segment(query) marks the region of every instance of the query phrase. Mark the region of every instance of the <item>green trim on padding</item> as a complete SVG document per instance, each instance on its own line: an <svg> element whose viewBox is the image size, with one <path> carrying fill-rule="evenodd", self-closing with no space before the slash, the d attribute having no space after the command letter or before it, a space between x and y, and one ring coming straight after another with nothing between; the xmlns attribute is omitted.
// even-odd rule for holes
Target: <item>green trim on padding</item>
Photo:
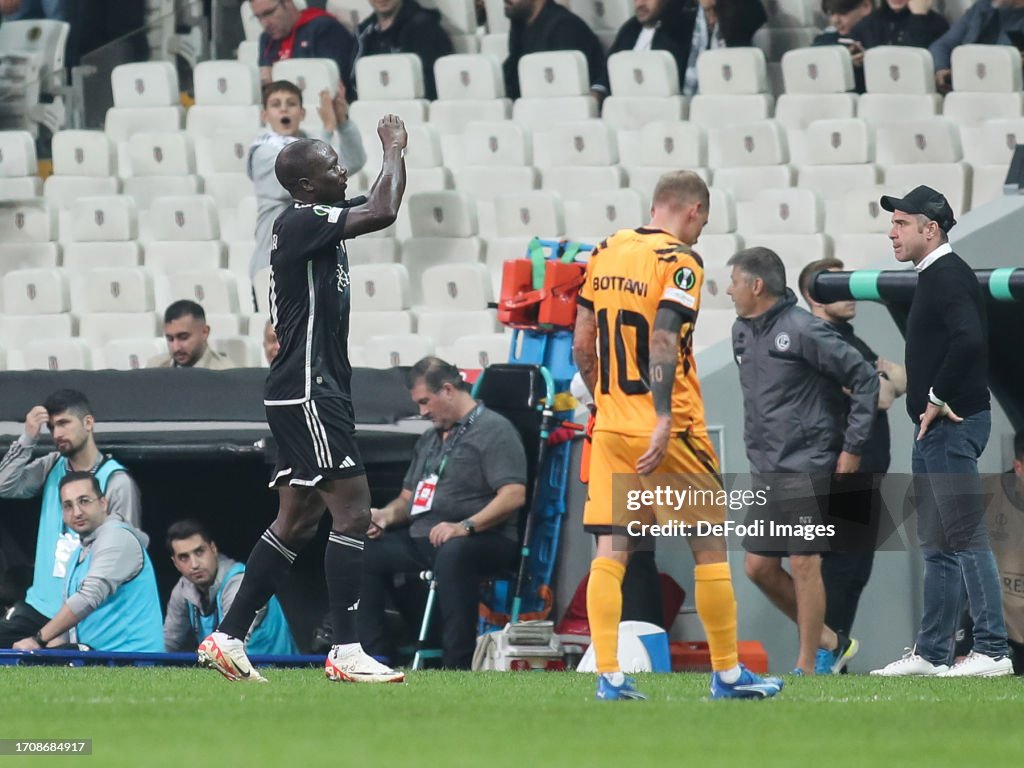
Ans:
<svg viewBox="0 0 1024 768"><path fill-rule="evenodd" d="M879 270L859 270L851 273L849 279L849 289L851 294L855 300L870 300L877 301L881 299L878 287L878 280L881 273Z"/></svg>
<svg viewBox="0 0 1024 768"><path fill-rule="evenodd" d="M1016 268L1007 267L993 270L989 278L988 285L989 292L993 298L999 301L1015 301L1015 297L1012 294L1010 286L1011 275L1016 271Z"/></svg>

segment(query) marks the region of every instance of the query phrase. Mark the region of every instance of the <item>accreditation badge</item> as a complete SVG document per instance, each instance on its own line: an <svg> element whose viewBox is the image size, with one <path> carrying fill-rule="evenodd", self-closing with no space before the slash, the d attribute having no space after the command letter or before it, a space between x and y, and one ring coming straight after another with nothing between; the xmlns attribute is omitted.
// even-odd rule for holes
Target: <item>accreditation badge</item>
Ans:
<svg viewBox="0 0 1024 768"><path fill-rule="evenodd" d="M54 556L54 563L52 575L57 578L65 579L67 572L67 565L70 559L71 555L79 545L79 539L78 535L72 532L64 532L58 538L56 544Z"/></svg>
<svg viewBox="0 0 1024 768"><path fill-rule="evenodd" d="M425 513L431 509L436 487L439 477L437 473L431 473L419 481L415 490L412 501L411 514L412 518Z"/></svg>

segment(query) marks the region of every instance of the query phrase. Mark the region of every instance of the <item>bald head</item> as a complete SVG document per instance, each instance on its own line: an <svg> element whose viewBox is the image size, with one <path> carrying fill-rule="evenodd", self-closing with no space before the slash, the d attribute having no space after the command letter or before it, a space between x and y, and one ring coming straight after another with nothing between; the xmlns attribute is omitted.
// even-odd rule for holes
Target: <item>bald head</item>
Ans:
<svg viewBox="0 0 1024 768"><path fill-rule="evenodd" d="M300 139L286 145L278 155L275 164L275 174L281 186L289 192L294 199L309 203L333 203L343 199L347 180L347 171L339 167L337 154L331 146L322 141L310 139Z"/></svg>

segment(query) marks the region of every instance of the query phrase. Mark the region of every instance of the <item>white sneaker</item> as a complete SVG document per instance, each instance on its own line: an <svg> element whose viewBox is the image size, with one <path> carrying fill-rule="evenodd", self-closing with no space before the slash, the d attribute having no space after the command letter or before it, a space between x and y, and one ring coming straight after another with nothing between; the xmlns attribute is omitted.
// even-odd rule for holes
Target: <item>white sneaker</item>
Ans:
<svg viewBox="0 0 1024 768"><path fill-rule="evenodd" d="M333 681L374 683L404 682L404 673L396 671L372 658L363 651L359 644L348 646L334 645L325 660L325 675Z"/></svg>
<svg viewBox="0 0 1024 768"><path fill-rule="evenodd" d="M942 674L950 668L946 665L935 665L915 653L913 649L906 649L904 656L900 659L891 663L880 669L871 670L870 674L874 676L934 676Z"/></svg>
<svg viewBox="0 0 1024 768"><path fill-rule="evenodd" d="M214 632L201 643L197 652L199 666L215 669L229 680L266 683L267 681L252 665L246 655L243 641L221 632Z"/></svg>
<svg viewBox="0 0 1024 768"><path fill-rule="evenodd" d="M1008 656L997 659L973 651L960 661L938 676L945 677L995 677L1013 674L1012 662Z"/></svg>

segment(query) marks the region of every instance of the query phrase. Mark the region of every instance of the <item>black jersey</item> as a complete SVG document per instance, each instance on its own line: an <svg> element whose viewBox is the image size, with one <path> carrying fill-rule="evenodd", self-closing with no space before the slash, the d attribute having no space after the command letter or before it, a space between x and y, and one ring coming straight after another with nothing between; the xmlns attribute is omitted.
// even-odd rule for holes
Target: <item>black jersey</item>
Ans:
<svg viewBox="0 0 1024 768"><path fill-rule="evenodd" d="M351 368L347 348L349 328L350 297L348 256L342 241L348 208L364 202L366 198L357 198L338 205L295 203L280 214L274 223L271 250L270 300L271 318L281 347L271 366L265 389L265 406L299 404L314 399L330 397L345 399L351 414Z"/></svg>

